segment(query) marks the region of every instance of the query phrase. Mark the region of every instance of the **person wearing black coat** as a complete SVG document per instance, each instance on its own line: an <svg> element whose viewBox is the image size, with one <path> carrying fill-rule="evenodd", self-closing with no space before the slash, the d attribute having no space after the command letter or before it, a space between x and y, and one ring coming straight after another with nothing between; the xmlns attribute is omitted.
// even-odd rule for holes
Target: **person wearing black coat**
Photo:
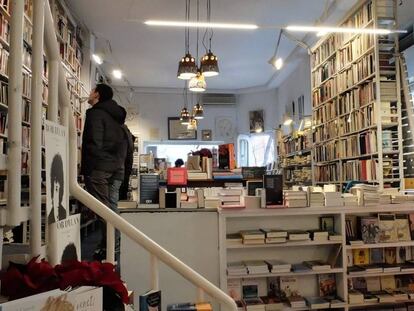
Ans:
<svg viewBox="0 0 414 311"><path fill-rule="evenodd" d="M91 91L88 102L92 107L87 110L83 132L82 143L81 173L84 177L86 190L92 195L114 211L118 213L118 207L119 189L124 178L125 169L124 165L129 144L131 144L129 136L125 129L124 124L126 116L126 111L113 100L113 92L111 87L105 84L99 84ZM101 220L102 236L101 242L95 253L104 254L106 247L106 224ZM116 258L119 264L119 245L120 240L119 233L117 230L116 235Z"/></svg>

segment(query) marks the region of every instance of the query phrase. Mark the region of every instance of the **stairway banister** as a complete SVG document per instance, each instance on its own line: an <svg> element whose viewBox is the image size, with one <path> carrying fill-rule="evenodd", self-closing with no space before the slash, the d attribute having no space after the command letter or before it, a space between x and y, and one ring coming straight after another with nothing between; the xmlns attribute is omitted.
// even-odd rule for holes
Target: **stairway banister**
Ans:
<svg viewBox="0 0 414 311"><path fill-rule="evenodd" d="M68 117L68 111L71 111L71 106L63 69L60 63L58 84L59 90L59 104L65 113L64 122L69 128L68 139L69 137L69 183L70 193L83 204L127 236L136 243L163 262L197 287L202 289L213 298L222 303L226 310L237 311L237 306L233 299L212 283L178 259L144 234L124 219L80 187L77 180L77 137L75 123L73 117ZM56 49L50 55L56 57L57 39L55 33L51 31L54 27L49 3L46 1L45 20L45 43L48 50ZM56 83L56 81L51 81L48 83Z"/></svg>

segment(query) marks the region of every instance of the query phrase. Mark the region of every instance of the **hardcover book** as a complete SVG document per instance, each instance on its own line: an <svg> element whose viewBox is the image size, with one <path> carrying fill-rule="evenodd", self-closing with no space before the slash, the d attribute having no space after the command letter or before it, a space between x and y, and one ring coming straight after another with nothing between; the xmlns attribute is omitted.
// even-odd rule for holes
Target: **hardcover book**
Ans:
<svg viewBox="0 0 414 311"><path fill-rule="evenodd" d="M281 277L280 280L280 289L284 296L285 297L287 298L295 296L300 296L298 281L296 277Z"/></svg>
<svg viewBox="0 0 414 311"><path fill-rule="evenodd" d="M358 218L359 222L359 226L361 238L362 239L364 243L369 244L378 243L380 238L379 233L379 229L378 218L376 217L360 217L362 218Z"/></svg>
<svg viewBox="0 0 414 311"><path fill-rule="evenodd" d="M323 297L328 296L336 296L337 293L336 284L335 274L320 274L318 276L319 292L319 296Z"/></svg>
<svg viewBox="0 0 414 311"><path fill-rule="evenodd" d="M142 311L161 311L161 291L151 291L139 296L139 310Z"/></svg>
<svg viewBox="0 0 414 311"><path fill-rule="evenodd" d="M370 258L369 253L369 249L354 249L353 252L353 263L356 265L367 265L370 263L369 260Z"/></svg>
<svg viewBox="0 0 414 311"><path fill-rule="evenodd" d="M378 214L379 223L380 237L380 242L397 242L398 240L397 232L395 224L395 215L393 214Z"/></svg>
<svg viewBox="0 0 414 311"><path fill-rule="evenodd" d="M396 214L395 217L395 223L397 232L397 236L399 241L407 241L411 240L411 236L410 229L409 219L407 214Z"/></svg>
<svg viewBox="0 0 414 311"><path fill-rule="evenodd" d="M384 263L384 249L382 248L374 248L370 249L370 263L373 264L380 264Z"/></svg>
<svg viewBox="0 0 414 311"><path fill-rule="evenodd" d="M266 204L267 205L282 205L283 203L283 176L281 175L263 175L263 186L265 190Z"/></svg>
<svg viewBox="0 0 414 311"><path fill-rule="evenodd" d="M396 248L394 247L388 247L384 249L384 260L385 264L391 265L395 265L397 263L397 259Z"/></svg>
<svg viewBox="0 0 414 311"><path fill-rule="evenodd" d="M412 256L411 247L397 247L396 250L396 262L397 264L412 260Z"/></svg>

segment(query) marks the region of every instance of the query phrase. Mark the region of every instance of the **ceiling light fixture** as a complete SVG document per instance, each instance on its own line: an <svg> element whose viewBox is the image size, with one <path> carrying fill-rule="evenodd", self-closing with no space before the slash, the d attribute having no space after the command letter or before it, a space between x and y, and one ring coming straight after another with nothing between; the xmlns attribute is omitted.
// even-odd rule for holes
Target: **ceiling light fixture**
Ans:
<svg viewBox="0 0 414 311"><path fill-rule="evenodd" d="M112 71L112 74L114 78L118 79L122 79L123 75L121 70L117 69L116 69Z"/></svg>
<svg viewBox="0 0 414 311"><path fill-rule="evenodd" d="M199 120L204 118L204 111L203 107L200 103L200 100L193 108L193 114L195 119Z"/></svg>
<svg viewBox="0 0 414 311"><path fill-rule="evenodd" d="M181 124L186 125L188 125L190 121L190 115L188 109L185 107L183 107L180 113L180 118Z"/></svg>
<svg viewBox="0 0 414 311"><path fill-rule="evenodd" d="M188 122L187 129L190 130L196 130L197 128L197 121L194 117L190 117L189 124Z"/></svg>
<svg viewBox="0 0 414 311"><path fill-rule="evenodd" d="M283 33L283 29L282 28L279 32L279 34L275 50L273 55L269 61L267 62L277 69L278 70L280 70L283 66L283 59L279 57L278 56L278 50L280 45L281 39Z"/></svg>
<svg viewBox="0 0 414 311"><path fill-rule="evenodd" d="M103 60L100 56L96 54L92 54L92 58L96 64L100 65L103 64Z"/></svg>
<svg viewBox="0 0 414 311"><path fill-rule="evenodd" d="M200 69L202 73L205 77L211 77L219 75L219 73L218 58L211 51L211 46L213 35L214 33L212 28L207 28L204 35L203 42L203 44L206 50L206 54L202 57L201 61L201 65ZM211 20L211 0L207 0L207 20L209 24ZM206 36L208 31L209 33L210 31L209 44L208 51L205 44L204 39Z"/></svg>
<svg viewBox="0 0 414 311"><path fill-rule="evenodd" d="M193 92L203 92L205 91L207 86L206 83L205 78L203 74L199 68L198 70L197 75L189 80L189 90ZM199 55L199 30L197 27L196 44L196 59L198 59ZM197 0L197 21L199 21L199 0Z"/></svg>
<svg viewBox="0 0 414 311"><path fill-rule="evenodd" d="M359 28L337 27L315 26L304 26L290 25L285 28L286 30L298 32L315 32L320 35L331 33L342 33L365 34L374 34L378 35L396 33L406 33L406 30L394 30L378 28Z"/></svg>
<svg viewBox="0 0 414 311"><path fill-rule="evenodd" d="M288 113L285 113L283 117L283 125L288 126L292 124L293 120L289 115Z"/></svg>
<svg viewBox="0 0 414 311"><path fill-rule="evenodd" d="M189 35L189 29L187 26L185 29L185 55L180 61L178 66L177 77L183 80L189 80L197 75L197 67L195 58L190 55L189 48L189 44L190 46L189 40L190 36ZM188 22L190 18L190 0L186 0L185 5L185 17Z"/></svg>
<svg viewBox="0 0 414 311"><path fill-rule="evenodd" d="M147 20L143 23L150 26L178 27L197 28L207 28L226 29L249 30L254 30L259 28L259 26L254 24L249 24L227 23L211 23L205 22L173 21L148 20Z"/></svg>

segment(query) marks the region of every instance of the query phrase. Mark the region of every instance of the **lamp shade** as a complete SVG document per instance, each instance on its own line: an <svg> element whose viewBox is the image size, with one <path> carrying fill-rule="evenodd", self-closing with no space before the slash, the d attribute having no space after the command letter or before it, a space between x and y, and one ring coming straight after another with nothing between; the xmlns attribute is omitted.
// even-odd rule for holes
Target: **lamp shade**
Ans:
<svg viewBox="0 0 414 311"><path fill-rule="evenodd" d="M191 78L189 82L189 90L193 92L204 92L206 89L206 82L204 76L199 71L196 76L196 77Z"/></svg>
<svg viewBox="0 0 414 311"><path fill-rule="evenodd" d="M185 106L184 109L183 107L180 113L180 120L181 124L186 125L188 125L190 121L190 115L188 110Z"/></svg>
<svg viewBox="0 0 414 311"><path fill-rule="evenodd" d="M201 62L201 67L200 69L202 74L206 77L210 77L217 76L219 73L218 59L209 49L209 52L202 57Z"/></svg>
<svg viewBox="0 0 414 311"><path fill-rule="evenodd" d="M187 53L180 61L179 63L177 75L178 78L184 80L188 80L194 77L196 77L197 73L197 68L194 57L192 57L190 53Z"/></svg>
<svg viewBox="0 0 414 311"><path fill-rule="evenodd" d="M198 103L194 106L193 111L194 118L198 120L199 119L203 119L204 117L204 111L203 106L199 103Z"/></svg>

